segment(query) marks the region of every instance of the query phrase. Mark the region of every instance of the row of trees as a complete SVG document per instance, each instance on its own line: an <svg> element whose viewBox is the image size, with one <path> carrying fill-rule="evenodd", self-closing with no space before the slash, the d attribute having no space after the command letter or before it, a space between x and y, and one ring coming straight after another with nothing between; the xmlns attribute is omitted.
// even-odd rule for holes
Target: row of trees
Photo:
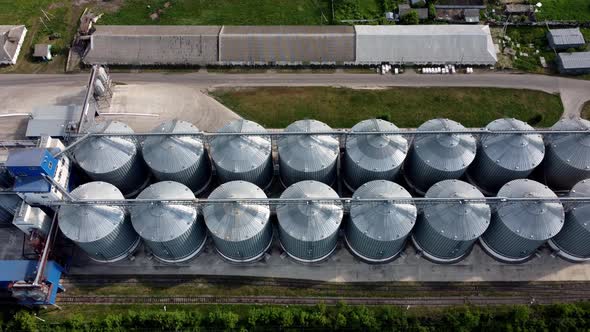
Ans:
<svg viewBox="0 0 590 332"><path fill-rule="evenodd" d="M233 312L231 307L217 306L213 308L206 306L190 310L163 311L161 307L144 310L109 314L100 318L86 317L74 315L57 323L43 322L27 311L19 311L12 316L9 321L2 323L0 330L9 331L141 331L149 330L182 331L318 331L326 330L353 331L526 331L590 331L590 304L584 303L541 306L480 307L463 307L446 309L442 311L412 310L405 308L386 306L367 307L363 306L349 306L342 304L332 307L321 305L310 307L268 306L257 306L243 307Z"/></svg>

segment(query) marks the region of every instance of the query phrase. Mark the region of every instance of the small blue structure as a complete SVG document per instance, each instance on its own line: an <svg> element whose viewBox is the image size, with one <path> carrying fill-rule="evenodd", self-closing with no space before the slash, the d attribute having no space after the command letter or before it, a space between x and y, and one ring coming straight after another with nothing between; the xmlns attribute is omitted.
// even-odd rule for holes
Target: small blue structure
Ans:
<svg viewBox="0 0 590 332"><path fill-rule="evenodd" d="M64 269L54 261L48 261L45 266L40 279L38 285L32 285L38 271L39 261L27 260L8 260L6 261L0 261L0 288L10 291L19 304L28 306L51 305L55 305L57 293L65 290L60 283L60 279Z"/></svg>
<svg viewBox="0 0 590 332"><path fill-rule="evenodd" d="M16 149L10 152L6 162L6 166L11 173L16 177L23 177L27 176L40 177L44 175L54 177L58 163L58 161L47 149L39 148L30 148L26 149Z"/></svg>

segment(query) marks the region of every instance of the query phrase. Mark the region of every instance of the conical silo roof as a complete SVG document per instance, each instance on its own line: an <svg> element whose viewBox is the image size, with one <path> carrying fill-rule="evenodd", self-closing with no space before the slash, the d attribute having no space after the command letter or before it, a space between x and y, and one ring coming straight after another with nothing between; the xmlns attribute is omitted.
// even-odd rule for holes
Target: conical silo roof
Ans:
<svg viewBox="0 0 590 332"><path fill-rule="evenodd" d="M226 203L216 203L206 204L203 209L206 224L210 232L215 236L225 241L236 242L244 241L250 239L264 231L265 227L269 221L270 213L269 203L233 202ZM257 186L251 183L243 181L232 181L221 185L210 194L209 199L259 198L267 198L264 192Z"/></svg>
<svg viewBox="0 0 590 332"><path fill-rule="evenodd" d="M374 132L377 134L371 135L348 135L346 141L346 152L347 162L345 171L347 175L347 183L355 188L366 181L364 179L376 180L383 174L390 172L394 176L394 172L400 168L406 157L408 150L408 141L402 135L392 135L378 134L378 132L387 131L396 131L400 129L390 122L378 119L363 120L351 128L351 132ZM382 178L388 180L393 180L393 178Z"/></svg>
<svg viewBox="0 0 590 332"><path fill-rule="evenodd" d="M576 134L546 135L547 149L547 153L545 167L545 171L547 182L551 188L562 190L568 190L579 181L590 177L590 121L583 119L578 118L574 119L562 119L555 124L551 129L556 131L571 130L580 130L589 131L589 134Z"/></svg>
<svg viewBox="0 0 590 332"><path fill-rule="evenodd" d="M59 213L59 227L63 234L68 238L76 242L84 243L93 242L104 238L116 231L119 225L125 221L125 210L121 207L117 206L99 205L67 205L60 208ZM88 183L81 186L72 191L71 195L77 199L124 200L122 193L114 186L108 183L96 181Z"/></svg>
<svg viewBox="0 0 590 332"><path fill-rule="evenodd" d="M74 148L74 156L79 166L84 170L93 174L109 173L115 170L123 167L133 159L137 153L137 144L132 138L128 137L104 136L94 136L88 138L78 146ZM118 133L122 134L133 133L133 130L127 125L118 121L96 122L89 130L90 133Z"/></svg>
<svg viewBox="0 0 590 332"><path fill-rule="evenodd" d="M426 135L416 135L413 143L416 155L430 166L438 170L450 172L465 169L473 160L476 153L476 141L473 135L469 134L428 134ZM465 130L465 127L459 123L448 119L433 119L427 121L418 128L417 131L442 131Z"/></svg>
<svg viewBox="0 0 590 332"><path fill-rule="evenodd" d="M319 241L328 238L338 231L343 217L343 208L341 203L337 202L318 202L319 198L331 199L335 199L339 198L338 194L330 187L323 183L316 181L302 181L292 185L285 190L281 196L282 199L291 199L300 198L309 200L299 203L288 203L277 207L276 211L278 220L282 230L295 239L302 241L309 242Z"/></svg>
<svg viewBox="0 0 590 332"><path fill-rule="evenodd" d="M516 134L514 135L484 135L481 142L482 150L480 153L484 153L488 158L504 169L518 171L531 170L540 164L544 156L545 149L542 136L538 134ZM512 130L534 130L534 128L522 121L511 118L506 118L493 121L484 128L491 131Z"/></svg>
<svg viewBox="0 0 590 332"><path fill-rule="evenodd" d="M134 206L131 210L131 220L134 228L141 237L150 241L157 242L166 242L177 238L185 234L192 226L196 221L197 215L197 211L194 206L169 203L161 203L151 203ZM154 184L146 188L138 195L137 199L195 199L194 195L190 189L184 185L176 182L168 181L162 181Z"/></svg>
<svg viewBox="0 0 590 332"><path fill-rule="evenodd" d="M144 159L150 168L161 173L177 173L183 171L196 164L204 162L205 152L203 141L200 137L194 136L148 136L144 141L142 150ZM201 131L189 122L176 120L169 120L155 127L151 132L172 133L176 133L180 132L187 133L198 133Z"/></svg>
<svg viewBox="0 0 590 332"><path fill-rule="evenodd" d="M466 241L475 240L484 233L490 224L491 214L490 207L484 203L462 202L456 203L435 203L424 205L423 212L425 219L433 230L441 236L456 241ZM425 196L427 198L479 198L483 199L484 195L474 186L459 180L446 180L435 184L428 190Z"/></svg>
<svg viewBox="0 0 590 332"><path fill-rule="evenodd" d="M242 180L251 182L262 187L268 185L272 178L271 139L269 135L261 135L267 133L266 129L254 122L241 119L232 122L220 129L218 132L223 133L260 132L261 136L247 136L241 135L221 136L217 136L211 141L210 148L210 155L217 169L217 174L222 182L227 182L235 180Z"/></svg>
<svg viewBox="0 0 590 332"><path fill-rule="evenodd" d="M574 218L571 220L575 220L579 225L581 227L590 233L590 204L586 203L582 204L575 204L573 208L569 212ZM590 180L582 180L573 187L569 194L570 197L590 197Z"/></svg>
<svg viewBox="0 0 590 332"><path fill-rule="evenodd" d="M278 149L281 166L281 174L286 186L301 180L301 174L309 174L305 178L321 181L328 178L332 179L335 171L335 163L337 159L339 151L339 144L338 140L335 136L327 135L286 135L279 138L278 145ZM326 124L316 120L300 120L289 125L284 132L304 132L308 133L319 132L329 132L333 130Z"/></svg>
<svg viewBox="0 0 590 332"><path fill-rule="evenodd" d="M546 240L554 236L561 230L564 220L564 209L561 203L555 202L540 202L511 202L504 204L500 204L496 211L499 221L513 233L524 239L531 240ZM535 181L524 179L512 181L504 185L498 193L497 197L514 198L534 198L536 197L557 198L554 192L547 187Z"/></svg>
<svg viewBox="0 0 590 332"><path fill-rule="evenodd" d="M377 180L366 183L353 193L353 201L350 210L350 220L360 232L372 239L376 239L380 241L392 241L404 237L410 233L415 224L417 216L417 210L415 204L403 204L386 201L380 202L354 202L354 199L376 199L399 198L411 198L411 195L404 188L397 184L389 181L381 180Z"/></svg>

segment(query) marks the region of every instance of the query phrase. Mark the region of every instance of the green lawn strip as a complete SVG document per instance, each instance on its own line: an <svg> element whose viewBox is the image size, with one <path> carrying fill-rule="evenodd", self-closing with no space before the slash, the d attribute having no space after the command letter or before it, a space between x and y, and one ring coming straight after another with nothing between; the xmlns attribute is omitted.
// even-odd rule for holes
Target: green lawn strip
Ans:
<svg viewBox="0 0 590 332"><path fill-rule="evenodd" d="M581 116L583 119L590 120L590 102L587 102L584 106L581 113Z"/></svg>
<svg viewBox="0 0 590 332"><path fill-rule="evenodd" d="M542 6L539 12L536 16L538 21L549 20L567 20L590 21L590 2L587 0L542 0Z"/></svg>
<svg viewBox="0 0 590 332"><path fill-rule="evenodd" d="M167 25L311 25L326 24L330 14L329 2L324 0L217 0L213 1L207 0L127 0L116 13L106 13L98 24L117 24L140 25L158 24ZM156 20L151 19L149 15L161 8L160 18ZM166 2L170 3L171 7L165 8Z"/></svg>
<svg viewBox="0 0 590 332"><path fill-rule="evenodd" d="M548 127L554 124L561 116L563 109L559 96L531 90L485 88L391 88L376 90L357 90L345 88L315 87L287 88L264 88L216 90L210 93L228 107L245 118L255 121L268 128L283 128L297 120L311 118L324 122L335 128L348 128L365 119L380 117L391 121L398 126L410 128L418 126L432 118L449 118L457 121L468 127L481 127L498 118L513 117L526 121L537 127Z"/></svg>

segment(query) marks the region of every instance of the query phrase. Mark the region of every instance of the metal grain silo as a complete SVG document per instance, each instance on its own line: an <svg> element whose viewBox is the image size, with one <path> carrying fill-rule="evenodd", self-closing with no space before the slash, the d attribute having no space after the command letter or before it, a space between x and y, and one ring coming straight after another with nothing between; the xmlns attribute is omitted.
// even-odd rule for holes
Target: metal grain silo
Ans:
<svg viewBox="0 0 590 332"><path fill-rule="evenodd" d="M91 136L75 147L73 153L76 161L82 170L84 170L93 181L103 181L115 185L127 198L138 194L148 183L149 179L149 175L139 152L139 146L134 137L124 136ZM133 130L124 123L116 121L108 121L104 122L96 123L89 129L89 133L120 133L124 134L133 133Z"/></svg>
<svg viewBox="0 0 590 332"><path fill-rule="evenodd" d="M546 155L544 163L545 179L547 184L554 190L570 190L577 183L582 180L590 177L590 132L587 134L576 134L548 135L545 137L546 141ZM557 122L551 129L554 130L590 130L590 121L578 118L576 119L563 119Z"/></svg>
<svg viewBox="0 0 590 332"><path fill-rule="evenodd" d="M346 144L345 157L343 162L344 168L344 182L350 190L354 190L363 184L375 180L387 180L394 181L396 178L408 152L408 142L402 135L392 135L378 134L378 132L399 130L399 128L390 122L378 119L363 120L351 128L351 132L377 132L373 135L348 135L346 139Z"/></svg>
<svg viewBox="0 0 590 332"><path fill-rule="evenodd" d="M12 223L14 216L17 212L21 206L22 200L17 194L7 194L9 193L4 194L0 193L0 222L8 223Z"/></svg>
<svg viewBox="0 0 590 332"><path fill-rule="evenodd" d="M145 244L157 259L167 263L176 263L186 261L200 253L205 244L207 235L205 223L195 206L169 203L158 203L140 204L131 208L131 220L134 228ZM143 190L137 198L153 200L172 199L195 199L193 192L186 186L178 182L164 181L152 185Z"/></svg>
<svg viewBox="0 0 590 332"><path fill-rule="evenodd" d="M272 227L269 220L270 214L270 208L268 203L252 202L222 202L206 204L203 209L205 221L219 255L232 262L242 263L254 261L262 257L271 245L272 241ZM262 189L251 183L243 181L233 181L221 185L212 192L208 199L254 199L267 198Z"/></svg>
<svg viewBox="0 0 590 332"><path fill-rule="evenodd" d="M187 186L194 192L198 194L204 190L208 185L211 179L211 165L201 137L193 136L148 136L143 143L142 152L143 157L146 163L158 181L173 181L181 183ZM194 133L196 134L200 132L195 126L186 121L170 120L161 124L154 128L153 132L164 133Z"/></svg>
<svg viewBox="0 0 590 332"><path fill-rule="evenodd" d="M499 261L511 263L520 263L530 258L538 248L560 231L564 222L564 209L561 203L554 202L524 201L511 202L507 201L499 204L495 209L490 226L486 232L480 239L480 243L486 252ZM518 179L505 184L498 193L497 197L510 198L558 198L555 194L547 187L535 181L524 179Z"/></svg>
<svg viewBox="0 0 590 332"><path fill-rule="evenodd" d="M58 215L59 227L63 234L83 250L94 260L105 263L118 261L124 259L133 253L140 243L140 237L134 230L126 210L122 206L96 205L67 205L60 208ZM105 182L90 182L75 189L71 194L75 199L98 200L124 200L123 194L114 186Z"/></svg>
<svg viewBox="0 0 590 332"><path fill-rule="evenodd" d="M564 225L560 232L554 237L548 241L549 245L556 251L556 254L565 259L575 262L590 260L590 204L586 203L572 203L567 210ZM583 180L574 185L569 194L570 197L590 197L590 180Z"/></svg>
<svg viewBox="0 0 590 332"><path fill-rule="evenodd" d="M288 255L298 261L309 263L321 261L329 256L336 248L339 228L343 217L343 205L339 202L322 202L321 199L339 199L338 194L325 183L311 181L302 181L292 185L283 192L280 199L302 199L302 202L284 204L277 207L276 211L279 227L279 236L281 245Z"/></svg>
<svg viewBox="0 0 590 332"><path fill-rule="evenodd" d="M211 141L210 150L211 157L217 171L217 176L222 183L238 180L247 181L253 183L262 188L265 189L271 184L274 170L273 167L271 149L272 149L270 135L250 136L234 135L232 136L217 136ZM225 133L256 132L263 134L267 133L266 129L254 122L246 120L240 119L232 122L220 129L218 132Z"/></svg>
<svg viewBox="0 0 590 332"><path fill-rule="evenodd" d="M404 170L407 182L422 196L431 186L440 181L444 180L460 178L475 158L477 144L473 135L467 134L444 134L430 134L416 135L410 149L408 156L404 165ZM432 119L421 125L417 130L420 131L442 131L465 130L465 127L454 121L447 119Z"/></svg>
<svg viewBox="0 0 590 332"><path fill-rule="evenodd" d="M371 263L380 263L389 261L396 257L403 249L407 239L416 221L417 213L416 206L412 203L395 203L390 201L376 202L354 202L355 199L411 198L411 196L404 188L397 184L386 180L375 180L362 185L354 193L348 221L346 225L345 239L352 252L361 259Z"/></svg>
<svg viewBox="0 0 590 332"><path fill-rule="evenodd" d="M490 223L491 213L490 208L487 204L478 202L459 202L434 202L426 204L419 215L412 239L415 246L426 258L436 263L451 264L459 261L469 254L475 242L486 230ZM435 184L427 192L424 198L469 198L484 199L483 195L475 186L459 180L446 180Z"/></svg>
<svg viewBox="0 0 590 332"><path fill-rule="evenodd" d="M479 152L474 162L469 169L468 174L470 181L476 185L485 193L489 195L495 194L503 185L512 180L525 178L542 162L545 152L545 148L541 134L487 135L483 134L479 143ZM484 128L491 131L498 130L535 130L530 125L519 120L506 118L493 121Z"/></svg>
<svg viewBox="0 0 590 332"><path fill-rule="evenodd" d="M339 141L335 136L327 135L303 135L289 135L281 136L278 141L279 163L280 174L282 183L286 187L298 182L306 180L314 180L330 185L336 180L337 162L339 151ZM319 132L331 132L332 128L322 122L314 120L301 120L293 123L286 128L284 132L304 132L308 133Z"/></svg>

